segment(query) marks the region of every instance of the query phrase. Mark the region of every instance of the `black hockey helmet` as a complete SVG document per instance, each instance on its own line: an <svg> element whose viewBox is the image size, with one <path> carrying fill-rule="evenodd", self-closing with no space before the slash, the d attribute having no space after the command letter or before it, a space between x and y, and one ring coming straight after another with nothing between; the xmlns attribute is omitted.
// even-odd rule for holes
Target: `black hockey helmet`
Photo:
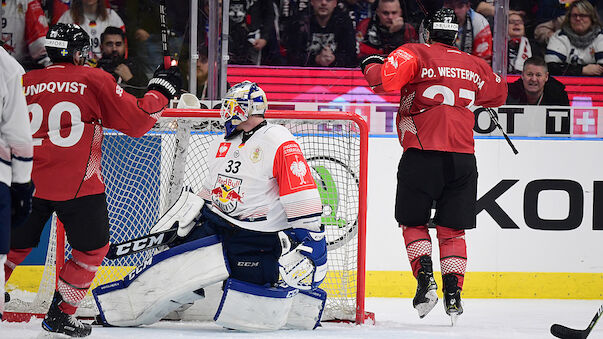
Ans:
<svg viewBox="0 0 603 339"><path fill-rule="evenodd" d="M90 38L86 31L78 25L72 24L57 23L50 28L46 36L46 40L45 45L48 56L54 63L61 62L68 62L73 63L73 57L77 51L81 52L81 56L85 59L88 58L91 50L90 42Z"/></svg>
<svg viewBox="0 0 603 339"><path fill-rule="evenodd" d="M429 38L433 41L442 43L448 45L453 45L456 39L458 32L458 21L453 9L447 8L441 8L428 17L424 25L425 31L429 32ZM427 41L427 37L425 37L425 41Z"/></svg>

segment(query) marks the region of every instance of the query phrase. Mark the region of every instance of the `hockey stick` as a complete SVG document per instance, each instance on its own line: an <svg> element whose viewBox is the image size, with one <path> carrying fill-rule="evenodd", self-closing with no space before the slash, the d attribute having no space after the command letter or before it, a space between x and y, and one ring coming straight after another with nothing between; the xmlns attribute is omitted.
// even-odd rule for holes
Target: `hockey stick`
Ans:
<svg viewBox="0 0 603 339"><path fill-rule="evenodd" d="M167 34L166 17L166 9L165 0L160 0L159 5L160 22L161 34L162 50L163 54L164 66L165 69L169 69L171 66L171 59L169 53L167 39L168 32Z"/></svg>
<svg viewBox="0 0 603 339"><path fill-rule="evenodd" d="M594 317L589 324L586 329L582 330L573 329L559 324L553 324L550 329L551 334L558 338L569 339L579 338L583 339L587 338L593 328L603 313L603 305L601 305Z"/></svg>
<svg viewBox="0 0 603 339"><path fill-rule="evenodd" d="M143 251L156 248L161 246L168 245L178 238L177 232L178 228L176 222L176 226L164 231L150 234L126 241L121 243L111 244L108 252L106 258L111 260Z"/></svg>
<svg viewBox="0 0 603 339"><path fill-rule="evenodd" d="M518 151L508 136L499 123L497 116L493 109L489 108L485 108L488 112L492 121L493 121L495 125L502 133L507 142L511 148L514 154L517 155Z"/></svg>

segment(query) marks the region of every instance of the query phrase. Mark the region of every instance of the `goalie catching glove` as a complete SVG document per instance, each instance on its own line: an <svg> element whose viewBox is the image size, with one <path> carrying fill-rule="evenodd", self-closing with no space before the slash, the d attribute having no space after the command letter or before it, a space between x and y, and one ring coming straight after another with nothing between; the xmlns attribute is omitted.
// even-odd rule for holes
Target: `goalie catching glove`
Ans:
<svg viewBox="0 0 603 339"><path fill-rule="evenodd" d="M325 278L327 270L327 246L324 232L314 232L304 229L290 229L278 232L281 242L282 250L282 254L279 260L279 271L283 280L290 286L302 290L309 290L317 288Z"/></svg>
<svg viewBox="0 0 603 339"><path fill-rule="evenodd" d="M154 73L153 78L149 82L147 86L147 90L155 90L161 93L169 100L176 96L180 91L182 84L182 76L180 71L178 67L172 66L168 69L164 69L163 65L160 65Z"/></svg>

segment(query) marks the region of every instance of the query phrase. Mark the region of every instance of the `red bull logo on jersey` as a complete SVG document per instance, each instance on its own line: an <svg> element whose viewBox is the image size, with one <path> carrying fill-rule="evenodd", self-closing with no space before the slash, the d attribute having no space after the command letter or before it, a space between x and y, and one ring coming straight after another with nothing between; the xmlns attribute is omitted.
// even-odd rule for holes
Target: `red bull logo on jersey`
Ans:
<svg viewBox="0 0 603 339"><path fill-rule="evenodd" d="M244 194L239 191L242 183L242 179L233 178L221 175L219 175L213 189L210 191L213 204L225 213L232 213L236 208L238 203L243 203Z"/></svg>

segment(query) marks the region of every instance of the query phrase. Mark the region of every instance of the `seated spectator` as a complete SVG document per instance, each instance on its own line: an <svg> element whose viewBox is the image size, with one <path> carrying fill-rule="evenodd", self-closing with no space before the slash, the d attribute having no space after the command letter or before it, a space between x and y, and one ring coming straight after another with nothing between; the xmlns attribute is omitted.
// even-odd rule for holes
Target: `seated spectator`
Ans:
<svg viewBox="0 0 603 339"><path fill-rule="evenodd" d="M79 25L87 32L90 37L93 57L93 63L102 57L100 42L100 36L105 29L110 26L118 27L125 31L125 24L115 11L107 8L104 0L72 0L69 11L65 12L58 21L60 23L74 23Z"/></svg>
<svg viewBox="0 0 603 339"><path fill-rule="evenodd" d="M147 90L148 79L140 63L134 62L130 59L126 58L125 33L119 28L109 25L101 35L101 49L102 57L98 62L98 66L107 72L112 74L116 81L127 92L139 98L143 97Z"/></svg>
<svg viewBox="0 0 603 339"><path fill-rule="evenodd" d="M534 38L536 42L545 47L547 46L551 36L558 30L560 29L562 24L565 19L565 15L563 15L548 21L539 24L535 27L534 32Z"/></svg>
<svg viewBox="0 0 603 339"><path fill-rule="evenodd" d="M546 64L542 58L538 57L531 57L525 61L521 78L508 85L508 94L506 104L510 105L514 104L525 105L541 105L564 106L569 106L569 99L565 87L562 83L550 76Z"/></svg>
<svg viewBox="0 0 603 339"><path fill-rule="evenodd" d="M444 0L444 7L450 8L454 10L459 24L459 32L455 46L465 52L481 58L491 65L493 49L492 33L488 22L485 17L471 9L469 0Z"/></svg>
<svg viewBox="0 0 603 339"><path fill-rule="evenodd" d="M518 13L515 12L508 15L508 74L522 73L524 61L533 56L538 56L542 57L541 52L538 46L532 43L525 35L524 17Z"/></svg>
<svg viewBox="0 0 603 339"><path fill-rule="evenodd" d="M550 38L547 48L545 59L548 65L550 72L555 75L580 75L599 76L603 74L603 40L603 36L601 23L597 12L589 1L583 0L573 2L569 7L567 14L561 28Z"/></svg>
<svg viewBox="0 0 603 339"><path fill-rule="evenodd" d="M245 64L260 65L263 53L266 49L268 42L271 41L273 45L278 45L275 32L275 12L272 0L255 1L239 0L232 0L230 2L229 19L229 63L234 64Z"/></svg>
<svg viewBox="0 0 603 339"><path fill-rule="evenodd" d="M418 38L417 34L413 26L404 22L399 0L377 0L378 3L375 15L360 22L357 28L357 32L356 36L359 43L359 59L372 54L383 54L387 55L400 46L409 42L417 42Z"/></svg>
<svg viewBox="0 0 603 339"><path fill-rule="evenodd" d="M47 55L45 48L46 35L48 31L48 24L42 8L37 0L24 0L20 1L12 0L7 1L2 1L2 24L0 45L12 56L27 70L35 68L41 68L50 64L51 62Z"/></svg>
<svg viewBox="0 0 603 339"><path fill-rule="evenodd" d="M311 9L309 14L301 15L288 26L287 53L289 65L329 67L356 67L356 40L352 22L348 15L338 8L336 0L311 0Z"/></svg>

